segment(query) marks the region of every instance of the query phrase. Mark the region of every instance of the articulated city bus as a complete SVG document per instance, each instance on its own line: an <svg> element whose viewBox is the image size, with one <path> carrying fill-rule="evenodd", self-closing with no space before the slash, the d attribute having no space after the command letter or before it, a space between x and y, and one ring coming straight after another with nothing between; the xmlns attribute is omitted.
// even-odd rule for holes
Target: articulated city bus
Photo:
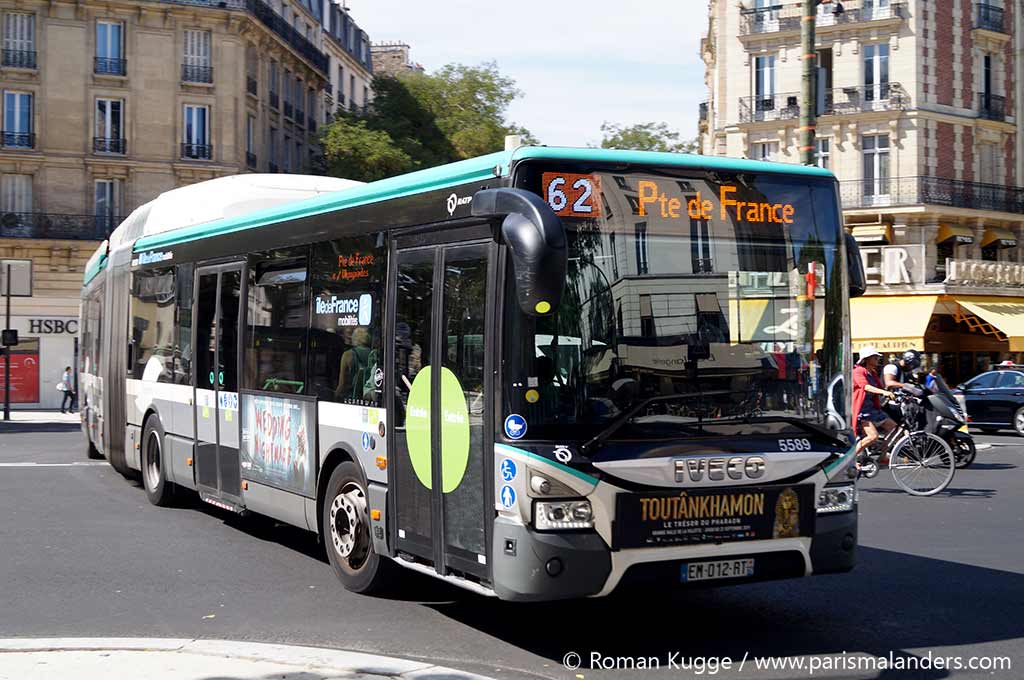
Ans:
<svg viewBox="0 0 1024 680"><path fill-rule="evenodd" d="M848 298L864 291L859 256L842 229L835 177L817 168L691 155L521 146L504 152L367 184L312 178L249 175L215 180L169 192L131 214L89 262L82 297L82 418L91 456L104 456L121 474L140 474L149 501L162 506L187 489L226 511L259 513L319 534L338 577L350 591L371 592L408 567L486 595L520 601L606 595L622 584L736 583L849 570L855 563L857 523L847 386L850 363Z"/></svg>

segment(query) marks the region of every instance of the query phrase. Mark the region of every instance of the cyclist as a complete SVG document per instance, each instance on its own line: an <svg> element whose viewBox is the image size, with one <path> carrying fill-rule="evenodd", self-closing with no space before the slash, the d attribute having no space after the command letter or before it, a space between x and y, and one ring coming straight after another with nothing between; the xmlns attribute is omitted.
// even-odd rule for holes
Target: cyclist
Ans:
<svg viewBox="0 0 1024 680"><path fill-rule="evenodd" d="M894 398L893 393L883 388L880 383L877 374L878 365L882 356L873 346L868 345L860 349L860 358L853 372L853 412L857 414L857 422L864 434L858 441L855 450L855 456L876 441L881 434L888 434L897 424L882 410L880 397ZM878 461L883 465L888 463L887 453Z"/></svg>

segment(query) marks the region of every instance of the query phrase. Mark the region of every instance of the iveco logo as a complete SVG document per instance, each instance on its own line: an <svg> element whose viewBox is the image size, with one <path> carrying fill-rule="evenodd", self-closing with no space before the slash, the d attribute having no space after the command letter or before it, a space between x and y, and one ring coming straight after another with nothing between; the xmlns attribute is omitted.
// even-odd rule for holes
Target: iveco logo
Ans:
<svg viewBox="0 0 1024 680"><path fill-rule="evenodd" d="M675 481L681 483L688 481L696 483L703 482L706 476L708 481L722 481L727 479L739 481L744 479L755 480L764 476L766 468L766 460L760 456L738 456L736 457L713 457L678 459L674 461Z"/></svg>

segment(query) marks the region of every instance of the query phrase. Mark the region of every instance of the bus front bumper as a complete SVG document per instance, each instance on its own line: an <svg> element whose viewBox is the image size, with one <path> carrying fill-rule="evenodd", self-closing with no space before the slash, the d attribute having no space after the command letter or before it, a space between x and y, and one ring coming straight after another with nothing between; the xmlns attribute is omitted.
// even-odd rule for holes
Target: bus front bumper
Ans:
<svg viewBox="0 0 1024 680"><path fill-rule="evenodd" d="M612 550L596 532L540 533L522 524L500 517L495 520L493 539L493 589L501 599L515 601L534 601L564 599L607 595L620 586L690 587L694 585L727 585L848 571L855 565L857 537L857 511L816 516L814 537L808 537L715 544ZM680 575L689 562L754 558L753 576L685 583Z"/></svg>

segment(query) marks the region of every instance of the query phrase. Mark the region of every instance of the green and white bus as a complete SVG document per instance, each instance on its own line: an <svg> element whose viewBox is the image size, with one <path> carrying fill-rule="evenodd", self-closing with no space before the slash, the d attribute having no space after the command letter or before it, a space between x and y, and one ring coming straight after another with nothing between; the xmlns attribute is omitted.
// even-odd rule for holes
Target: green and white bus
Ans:
<svg viewBox="0 0 1024 680"><path fill-rule="evenodd" d="M864 291L859 255L842 228L835 177L817 168L692 155L520 146L503 152L367 184L315 177L247 175L218 179L169 192L133 212L89 260L82 295L82 419L91 457L103 456L124 476L140 474L149 501L162 506L187 489L226 511L259 513L319 534L338 578L350 590L369 593L408 568L486 595L518 601L604 596L626 582L681 587L699 582L736 583L849 570L855 563L857 520L847 386L850 363L848 298Z"/></svg>

